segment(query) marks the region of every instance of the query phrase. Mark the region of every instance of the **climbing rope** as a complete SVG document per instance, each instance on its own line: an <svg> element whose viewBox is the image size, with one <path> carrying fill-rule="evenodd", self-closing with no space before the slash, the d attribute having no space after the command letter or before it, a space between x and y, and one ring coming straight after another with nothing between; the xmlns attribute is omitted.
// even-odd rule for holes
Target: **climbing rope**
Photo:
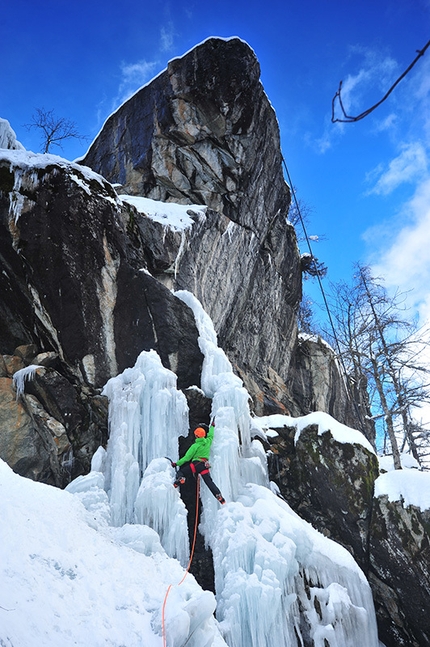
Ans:
<svg viewBox="0 0 430 647"><path fill-rule="evenodd" d="M289 171L283 155L282 157L282 161L283 163L294 202L299 218L304 234L307 245L312 261L315 266L315 273L322 296L324 304L337 349L338 357L344 373L345 379L345 384L349 397L352 402L359 422L363 430L365 429L363 418L350 388L349 382L346 378L348 374L345 365L342 354L339 340L337 335L327 299L312 249L310 241L301 212Z"/></svg>
<svg viewBox="0 0 430 647"><path fill-rule="evenodd" d="M189 561L184 574L177 586L180 586L184 581L190 570L193 560L196 542L198 524L199 510L199 501L200 481L199 474L197 474L196 493L195 520L193 538ZM167 589L164 599L162 607L162 627L163 647L166 647L165 616L165 609L168 596L173 585L171 583Z"/></svg>

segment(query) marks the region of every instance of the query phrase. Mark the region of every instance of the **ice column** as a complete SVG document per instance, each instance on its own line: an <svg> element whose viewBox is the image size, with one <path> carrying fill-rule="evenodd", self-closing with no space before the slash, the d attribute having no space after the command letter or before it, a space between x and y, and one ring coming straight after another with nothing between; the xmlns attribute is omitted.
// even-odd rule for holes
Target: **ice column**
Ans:
<svg viewBox="0 0 430 647"><path fill-rule="evenodd" d="M140 353L135 366L108 381L102 393L109 397L109 424L110 434L105 465L105 485L112 509L112 523L118 526L134 521L134 505L143 474L150 462L154 459L168 456L174 461L178 456L178 436L188 434L188 408L185 396L176 389L176 375L163 367L160 359L155 351ZM168 461L164 461L164 465L169 469Z"/></svg>
<svg viewBox="0 0 430 647"><path fill-rule="evenodd" d="M188 291L179 291L174 294L186 303L193 311L199 334L199 346L204 356L201 384L205 394L213 399L212 413L216 418L216 432L211 451L212 474L227 501L236 499L243 485L249 481L268 486L267 465L266 457L261 448L261 443L251 441L251 432L252 420L249 408L249 395L239 377L234 374L231 364L222 349L218 347L217 336L210 318L203 309L199 301ZM205 512L205 519L212 518L217 508L217 503L213 501L204 488L201 489Z"/></svg>

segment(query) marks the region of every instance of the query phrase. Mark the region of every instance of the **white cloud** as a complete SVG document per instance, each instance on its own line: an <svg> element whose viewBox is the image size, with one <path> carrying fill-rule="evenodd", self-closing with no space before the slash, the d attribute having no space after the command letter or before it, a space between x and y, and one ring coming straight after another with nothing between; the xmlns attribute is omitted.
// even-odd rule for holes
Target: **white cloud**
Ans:
<svg viewBox="0 0 430 647"><path fill-rule="evenodd" d="M359 56L361 66L356 74L349 74L342 83L341 97L343 107L347 115L353 116L359 114L380 99L395 79L398 67L397 63L391 57L383 56L380 52L356 46L351 48L350 56ZM345 124L341 122L329 123L326 118L322 137L314 139L312 143L318 152L324 153L331 148L334 143L345 131ZM335 100L334 118L344 118L339 101ZM383 126L384 130L391 124L388 122Z"/></svg>
<svg viewBox="0 0 430 647"><path fill-rule="evenodd" d="M402 291L409 292L408 300L417 311L422 322L430 317L430 178L428 178L419 185L413 198L403 207L404 226L400 228L394 240L388 249L382 253L377 263L373 265L373 273L384 278L385 283L388 288L398 288Z"/></svg>
<svg viewBox="0 0 430 647"><path fill-rule="evenodd" d="M385 285L391 294L399 291L405 295L405 305L409 310L407 314L410 321L417 315L420 328L420 339L425 344L429 342L430 318L430 178L426 178L418 187L413 198L402 209L404 224L400 229L388 249L380 255L377 263L372 265L372 275L382 277ZM416 420L423 424L430 425L430 403L423 403L423 407L414 409L413 414ZM430 345L424 346L419 358L419 363L430 368Z"/></svg>
<svg viewBox="0 0 430 647"><path fill-rule="evenodd" d="M406 182L410 183L423 177L427 170L428 163L426 150L420 142L412 142L411 144L402 144L400 154L389 163L388 167L384 168L380 165L369 174L366 181L372 181L378 174L379 177L374 186L368 193L370 194L385 195L389 194L402 184Z"/></svg>
<svg viewBox="0 0 430 647"><path fill-rule="evenodd" d="M173 42L175 34L173 24L170 20L166 27L162 27L161 32L161 52L167 52L173 50Z"/></svg>
<svg viewBox="0 0 430 647"><path fill-rule="evenodd" d="M382 57L381 54L372 50L359 47L355 47L351 49L353 54L359 54L364 60L361 67L357 73L348 75L342 84L341 96L344 109L349 116L354 116L369 108L383 97L395 78L398 67L397 63L390 57L386 56ZM373 91L372 98L369 98L369 91ZM374 94L375 86L377 90L377 95ZM340 117L343 115L339 114L336 116Z"/></svg>
<svg viewBox="0 0 430 647"><path fill-rule="evenodd" d="M121 63L121 70L122 78L118 92L119 101L124 101L148 81L153 77L158 65L157 61L150 61L142 60L131 64Z"/></svg>
<svg viewBox="0 0 430 647"><path fill-rule="evenodd" d="M394 113L390 113L388 116L381 120L377 121L374 128L375 132L392 131L396 126L398 122L398 116Z"/></svg>

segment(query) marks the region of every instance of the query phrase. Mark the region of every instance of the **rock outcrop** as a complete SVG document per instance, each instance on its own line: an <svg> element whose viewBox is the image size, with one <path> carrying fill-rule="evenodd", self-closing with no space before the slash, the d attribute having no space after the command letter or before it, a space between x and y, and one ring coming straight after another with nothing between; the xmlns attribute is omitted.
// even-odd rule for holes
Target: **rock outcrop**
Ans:
<svg viewBox="0 0 430 647"><path fill-rule="evenodd" d="M282 494L293 508L304 518L326 535L345 546L351 553L364 571L368 573L369 563L369 554L368 547L374 483L379 474L378 463L375 454L361 444L338 442L329 429L320 434L319 425L313 424L304 428L296 442L294 440L296 432L296 427L277 429L278 437L274 439L272 447L275 451L271 459L271 477L278 485Z"/></svg>
<svg viewBox="0 0 430 647"><path fill-rule="evenodd" d="M360 424L333 353L321 340L299 338L296 320L301 294L301 262L293 226L287 220L291 192L283 179L278 123L259 79L259 65L253 51L240 39L212 39L168 64L168 68L111 115L80 165L52 156L25 152L6 120L0 120L0 454L19 474L62 487L71 479L88 471L93 453L107 439L107 402L100 390L109 378L133 364L141 350L156 349L164 366L175 372L189 402L191 426L209 418L211 404L199 390L202 360L193 313L173 292L187 289L197 297L214 322L219 341L253 399L256 414L283 412L299 417L319 408L349 426L360 427L371 441L374 429ZM430 631L424 611L429 607L428 564L429 553L428 520L420 511L373 496L373 485L378 473L374 454L362 445L337 442L331 434L309 426L294 444L294 429L282 429L272 448L272 477L292 507L325 534L347 547L368 575L375 593L382 638L387 647L430 645ZM135 196L187 205L189 222L181 227L164 226L130 198ZM213 586L210 559L201 541L194 569L209 588ZM17 377L31 367L31 377L17 390ZM365 409L367 403L356 393L358 404Z"/></svg>
<svg viewBox="0 0 430 647"><path fill-rule="evenodd" d="M388 647L424 647L430 645L430 619L428 611L430 607L430 535L429 512L411 505L406 506L403 501L390 501L386 495L374 498L369 540L370 566L369 581L373 590L379 629L380 640Z"/></svg>
<svg viewBox="0 0 430 647"><path fill-rule="evenodd" d="M56 424L63 426L73 457L72 477L88 470L92 454L106 435L106 405L96 401L100 390L109 378L131 365L142 350L156 349L165 366L177 372L180 389L200 384L202 356L197 341L197 331L191 310L153 277L136 257L134 246L140 244L135 235L129 239L123 222L125 205L118 201L114 190L103 178L54 156L36 155L21 151L1 150L0 158L0 352L8 358L9 369L3 387L6 408L14 420L27 420L17 440L16 430L18 422L9 425L5 419L1 456L21 474L63 486L67 477L62 468L65 450L49 431ZM16 371L32 363L48 365L45 371L39 371L24 400L14 404L9 381ZM14 349L23 345L34 347L32 357L21 358ZM6 448L11 444L20 446L13 458Z"/></svg>
<svg viewBox="0 0 430 647"><path fill-rule="evenodd" d="M270 390L271 372L285 385L279 401L288 400L287 376L292 353L296 343L296 315L301 296L301 267L294 229L287 221L290 193L283 177L278 125L274 111L261 85L259 64L252 49L239 38L227 40L210 39L181 58L170 62L167 69L125 103L109 118L82 162L113 182L121 185L120 192L166 201L207 206L206 218L200 219L187 231L166 236L166 231L143 216L137 219L145 244L144 255L153 274L170 288L190 290L200 301L213 320L220 343L254 397L257 408L263 400L274 401Z"/></svg>
<svg viewBox="0 0 430 647"><path fill-rule="evenodd" d="M374 423L371 419L366 392L356 388L354 384L348 383L334 351L321 337L305 334L299 334L289 371L290 398L289 409L292 416L299 416L315 411L323 411L330 414L335 419L353 428L358 428L374 445L375 437Z"/></svg>
<svg viewBox="0 0 430 647"><path fill-rule="evenodd" d="M334 360L324 357L325 364L304 361L303 344L298 342L296 316L301 296L301 266L294 228L286 219L291 195L283 177L277 118L259 80L259 64L252 49L238 38L228 40L211 39L168 65L168 69L132 97L110 117L80 166L53 156L38 156L21 150L8 123L4 121L5 145L14 150L1 153L0 167L0 353L11 355L19 344L35 344L41 352L56 353L60 367L55 369L75 386L80 384L97 392L111 376L133 364L140 351L156 348L164 365L177 373L179 389L198 384L202 358L197 342L197 333L190 310L170 292L181 288L193 292L213 319L220 343L252 397L256 414L278 411L305 414L317 406L351 425L351 408ZM188 204L191 225L177 229L161 224L133 205L130 194ZM120 200L111 183L82 164L88 164L129 195ZM324 387L314 396L317 373Z"/></svg>
<svg viewBox="0 0 430 647"><path fill-rule="evenodd" d="M430 624L428 613L430 602L430 556L429 513L412 506L405 506L403 501L389 501L387 496L374 497L374 485L379 475L377 457L361 444L336 441L329 429L320 434L318 424L303 428L295 443L296 427L284 427L276 430L278 434L272 441L270 460L271 479L278 485L281 494L299 515L322 532L348 549L366 574L373 590L380 639L386 647L423 647L430 644Z"/></svg>
<svg viewBox="0 0 430 647"><path fill-rule="evenodd" d="M99 176L56 157L4 151L0 153L0 258L3 270L0 276L0 352L5 353L22 344L34 343L42 350L55 351L77 379L93 387L102 387L109 378L133 364L139 352L155 347L166 366L177 372L180 388L199 383L202 356L197 346L197 332L191 311L148 273L140 261L136 265L133 249L122 221L122 203L118 202L112 187Z"/></svg>

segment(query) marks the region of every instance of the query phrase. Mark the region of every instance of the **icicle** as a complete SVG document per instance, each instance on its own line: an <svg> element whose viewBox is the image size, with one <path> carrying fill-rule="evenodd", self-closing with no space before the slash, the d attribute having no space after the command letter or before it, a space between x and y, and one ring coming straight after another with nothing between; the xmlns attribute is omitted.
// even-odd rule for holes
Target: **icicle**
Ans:
<svg viewBox="0 0 430 647"><path fill-rule="evenodd" d="M25 382L33 379L37 368L41 367L37 365L30 365L26 367L15 372L13 376L13 383L16 390L16 399L20 398L20 395L24 393L25 386Z"/></svg>
<svg viewBox="0 0 430 647"><path fill-rule="evenodd" d="M135 502L134 515L134 522L148 525L158 533L162 545L167 554L178 559L185 568L189 559L189 546L187 524L187 512L184 504L178 493L172 486L174 478L174 470L165 458L153 460L147 468L143 476Z"/></svg>
<svg viewBox="0 0 430 647"><path fill-rule="evenodd" d="M221 349L217 347L216 335L211 321L193 295L183 291L175 294L193 309L199 334L199 344L204 356L202 388L213 400L212 413L216 418L216 430L211 452L212 475L228 502L222 509L206 489L202 487L203 513L201 527L206 540L213 552L218 607L217 614L221 629L230 647L247 647L252 644L268 647L288 647L306 639L302 635L303 615L315 647L355 647L359 642L369 647L378 647L376 624L370 587L361 571L347 551L324 537L296 515L269 487L265 453L259 441L251 441L251 419L247 393ZM308 596L310 585L312 589L311 601ZM318 605L325 607L318 613Z"/></svg>
<svg viewBox="0 0 430 647"><path fill-rule="evenodd" d="M185 396L176 389L176 375L163 367L160 359L155 351L140 353L134 367L126 370L120 375L110 380L102 392L109 397L109 422L110 434L106 459L106 487L111 501L114 524L119 525L134 521L134 505L143 472L152 460L166 455L175 459L178 455L178 437L188 435L188 408Z"/></svg>

